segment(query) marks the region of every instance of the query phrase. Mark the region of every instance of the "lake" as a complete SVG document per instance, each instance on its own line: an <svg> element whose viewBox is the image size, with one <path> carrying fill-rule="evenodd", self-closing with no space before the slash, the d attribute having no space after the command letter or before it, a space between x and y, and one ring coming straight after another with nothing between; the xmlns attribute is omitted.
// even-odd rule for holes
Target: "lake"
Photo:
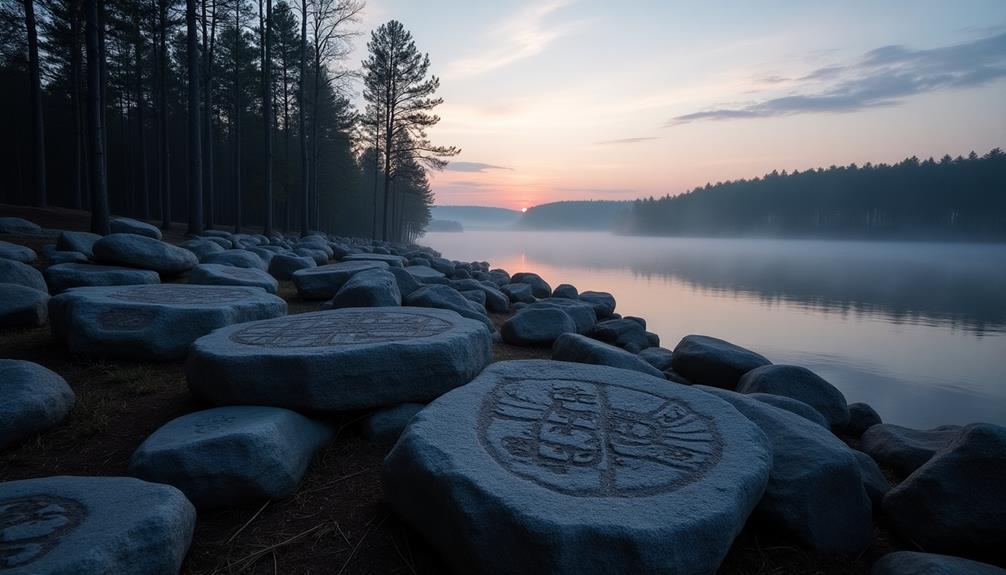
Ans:
<svg viewBox="0 0 1006 575"><path fill-rule="evenodd" d="M609 291L616 297L618 313L643 317L665 347L672 348L686 334L712 335L752 349L779 363L807 366L842 390L850 402L866 401L888 422L922 428L979 421L1006 424L1006 245L899 242L623 237L601 232L468 231L461 233L428 233L419 242L461 261L485 260L512 273L531 270L553 285L569 282L581 290Z"/></svg>

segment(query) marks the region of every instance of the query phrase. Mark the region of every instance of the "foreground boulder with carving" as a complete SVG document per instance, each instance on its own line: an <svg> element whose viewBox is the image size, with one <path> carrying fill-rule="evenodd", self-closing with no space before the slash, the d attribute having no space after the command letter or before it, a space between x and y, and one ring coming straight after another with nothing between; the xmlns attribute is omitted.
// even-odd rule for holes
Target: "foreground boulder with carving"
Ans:
<svg viewBox="0 0 1006 575"><path fill-rule="evenodd" d="M489 363L492 353L492 338L481 322L463 318L450 310L402 307L344 308L229 326L195 341L186 365L186 376L192 393L215 404L246 404L269 405L299 410L339 412L413 402L427 402L471 380Z"/></svg>
<svg viewBox="0 0 1006 575"><path fill-rule="evenodd" d="M53 427L61 423L71 411L75 402L75 395L64 379L54 372L33 362L7 359L0 359L0 441L0 450L13 445L35 434Z"/></svg>
<svg viewBox="0 0 1006 575"><path fill-rule="evenodd" d="M173 575L178 573L191 542L196 519L195 509L182 493L174 487L123 477L88 477L59 476L0 483L0 570L9 575L55 574L95 575L99 574L136 575Z"/></svg>
<svg viewBox="0 0 1006 575"><path fill-rule="evenodd" d="M457 573L714 573L764 491L772 459L765 434L728 404L707 394L638 373L613 368L537 360L495 363L469 384L443 395L416 415L385 461L383 472L384 491L391 507L439 550Z"/></svg>
<svg viewBox="0 0 1006 575"><path fill-rule="evenodd" d="M160 428L144 441L130 459L129 474L148 481L171 485L181 490L192 503L200 508L219 507L287 497L295 491L306 471L315 451L332 437L332 431L328 426L286 409L258 406L229 406L199 411L175 419Z"/></svg>

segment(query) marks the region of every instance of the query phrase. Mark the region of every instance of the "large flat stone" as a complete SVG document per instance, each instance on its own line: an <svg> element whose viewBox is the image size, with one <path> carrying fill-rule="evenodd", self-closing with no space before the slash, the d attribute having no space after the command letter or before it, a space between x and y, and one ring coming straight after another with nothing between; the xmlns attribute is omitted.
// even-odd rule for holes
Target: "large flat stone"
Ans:
<svg viewBox="0 0 1006 575"><path fill-rule="evenodd" d="M113 233L126 233L140 235L160 240L162 236L160 229L153 225L133 218L119 217L111 220L110 225L110 231Z"/></svg>
<svg viewBox="0 0 1006 575"><path fill-rule="evenodd" d="M195 285L217 285L258 287L274 295L278 290L278 283L276 279L261 269L238 267L228 265L204 263L196 266L190 274L188 283Z"/></svg>
<svg viewBox="0 0 1006 575"><path fill-rule="evenodd" d="M217 404L248 404L271 405L299 410L335 412L412 402L427 402L475 377L491 359L491 336L482 324L445 309L401 308L348 308L303 314L224 328L196 341L185 368L192 393Z"/></svg>
<svg viewBox="0 0 1006 575"><path fill-rule="evenodd" d="M260 406L230 406L195 412L170 421L149 436L131 457L129 474L151 482L168 484L178 488L200 509L236 505L268 499L279 499L293 494L303 477L316 449L331 438L333 432L328 426L286 409Z"/></svg>
<svg viewBox="0 0 1006 575"><path fill-rule="evenodd" d="M199 262L196 256L190 251L150 237L133 234L115 233L104 237L93 244L94 259L101 263L154 270L165 276L177 275L189 270Z"/></svg>
<svg viewBox="0 0 1006 575"><path fill-rule="evenodd" d="M459 573L714 573L763 492L772 461L767 439L759 429L727 403L687 387L626 370L539 360L494 363L472 382L441 397L415 416L384 463L383 480L386 499L398 514L427 538Z"/></svg>
<svg viewBox="0 0 1006 575"><path fill-rule="evenodd" d="M349 261L296 270L292 275L293 282L300 296L307 299L331 299L352 276L361 271L373 269L384 269L388 267L387 263L376 261Z"/></svg>
<svg viewBox="0 0 1006 575"><path fill-rule="evenodd" d="M195 509L180 491L173 487L124 477L86 477L59 476L0 483L0 570L6 575L69 574L78 575L177 575L191 541L196 519Z"/></svg>
<svg viewBox="0 0 1006 575"><path fill-rule="evenodd" d="M139 285L154 284L160 283L160 277L157 271L117 266L110 266L80 263L64 263L47 267L44 274L52 294L58 294L75 287Z"/></svg>
<svg viewBox="0 0 1006 575"><path fill-rule="evenodd" d="M72 354L96 358L114 358L164 361L184 358L193 341L215 329L237 323L281 316L286 314L285 301L258 288L235 286L205 286L178 284L163 284L114 287L94 287L74 288L50 300L50 320L54 336L64 341Z"/></svg>
<svg viewBox="0 0 1006 575"><path fill-rule="evenodd" d="M28 361L0 359L0 433L0 450L17 443L35 434L53 427L62 422L72 409L75 402L75 395L69 386L61 376L42 366ZM2 549L2 537L0 537L0 549ZM0 551L0 562L3 555Z"/></svg>

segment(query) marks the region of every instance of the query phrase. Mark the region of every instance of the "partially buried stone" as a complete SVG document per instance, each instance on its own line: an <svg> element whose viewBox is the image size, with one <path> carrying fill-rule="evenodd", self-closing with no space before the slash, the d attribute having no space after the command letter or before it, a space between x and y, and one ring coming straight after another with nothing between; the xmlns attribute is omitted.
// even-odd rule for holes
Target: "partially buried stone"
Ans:
<svg viewBox="0 0 1006 575"><path fill-rule="evenodd" d="M954 425L941 426L930 430L920 430L889 424L872 425L861 437L861 449L880 463L893 469L900 475L907 476L928 461L938 451L951 443L960 433L961 427Z"/></svg>
<svg viewBox="0 0 1006 575"><path fill-rule="evenodd" d="M37 327L45 324L48 317L48 309L47 305L50 298L48 293L17 284L0 283L0 327Z"/></svg>
<svg viewBox="0 0 1006 575"><path fill-rule="evenodd" d="M425 281L431 279L441 279L445 277L444 274L430 267L426 266L410 265L404 268L405 270L421 281Z"/></svg>
<svg viewBox="0 0 1006 575"><path fill-rule="evenodd" d="M340 289L330 302L325 305L331 308L360 307L393 307L401 305L402 298L395 275L385 269L373 269L360 272L351 277Z"/></svg>
<svg viewBox="0 0 1006 575"><path fill-rule="evenodd" d="M20 233L29 234L41 232L42 228L33 222L23 218L17 217L0 217L0 233Z"/></svg>
<svg viewBox="0 0 1006 575"><path fill-rule="evenodd" d="M18 261L0 258L0 282L8 284L16 284L31 288L43 292L48 293L48 287L42 273L35 268L31 266Z"/></svg>
<svg viewBox="0 0 1006 575"><path fill-rule="evenodd" d="M784 396L765 393L748 393L747 396L767 404L796 414L810 421L819 425L825 429L831 429L826 419L819 412L809 405L801 401Z"/></svg>
<svg viewBox="0 0 1006 575"><path fill-rule="evenodd" d="M261 269L235 267L226 265L204 263L196 266L192 271L189 277L189 283L196 285L223 285L256 287L274 295L278 289L278 281Z"/></svg>
<svg viewBox="0 0 1006 575"><path fill-rule="evenodd" d="M565 333L576 333L576 326L567 313L558 308L536 308L532 306L519 312L507 320L500 329L503 340L510 344L524 346L551 346L559 336Z"/></svg>
<svg viewBox="0 0 1006 575"><path fill-rule="evenodd" d="M202 258L203 263L217 264L242 268L247 268L265 271L268 267L265 261L259 256L253 252L243 249L231 249L216 253L210 254Z"/></svg>
<svg viewBox="0 0 1006 575"><path fill-rule="evenodd" d="M224 328L196 341L185 368L191 392L216 404L247 404L272 405L291 409L335 412L414 402L426 402L472 379L491 361L491 336L481 323L463 318L448 310L400 307L396 308L348 308L303 314Z"/></svg>
<svg viewBox="0 0 1006 575"><path fill-rule="evenodd" d="M373 253L361 253L357 254L347 254L341 260L345 262L362 261L378 261L383 262L392 267L404 267L406 259L397 255L389 255Z"/></svg>
<svg viewBox="0 0 1006 575"><path fill-rule="evenodd" d="M850 416L845 397L837 388L810 370L802 367L789 365L767 365L753 369L742 376L737 384L737 391L743 393L764 393L788 397L802 402L810 406L822 414L832 429L839 430L847 426Z"/></svg>
<svg viewBox="0 0 1006 575"><path fill-rule="evenodd" d="M424 408L425 404L413 403L406 403L381 409L366 418L362 424L362 431L365 438L374 443L387 444L392 444L398 439L413 417Z"/></svg>
<svg viewBox="0 0 1006 575"><path fill-rule="evenodd" d="M280 316L286 313L286 301L257 288L234 286L205 286L178 284L163 284L114 287L88 287L72 289L50 300L50 320L54 336L64 341L72 354L95 358L114 358L165 361L184 358L193 341L215 329L237 323Z"/></svg>
<svg viewBox="0 0 1006 575"><path fill-rule="evenodd" d="M533 294L531 286L523 283L512 283L501 286L500 291L508 297L511 303L534 303L537 299Z"/></svg>
<svg viewBox="0 0 1006 575"><path fill-rule="evenodd" d="M759 354L736 345L713 337L698 335L687 335L679 342L673 351L672 369L695 384L712 386L725 389L734 390L743 375L754 368L771 364L769 360Z"/></svg>
<svg viewBox="0 0 1006 575"><path fill-rule="evenodd" d="M48 267L45 271L45 277L53 294L58 294L75 287L133 285L156 284L160 283L160 276L156 271L116 266L109 266L79 263L64 263Z"/></svg>
<svg viewBox="0 0 1006 575"><path fill-rule="evenodd" d="M293 272L292 279L300 296L307 299L331 299L339 290L352 276L361 271L373 269L383 269L388 267L386 263L374 261L350 261L303 269Z"/></svg>
<svg viewBox="0 0 1006 575"><path fill-rule="evenodd" d="M3 399L0 403L0 451L35 434L60 424L70 412L75 402L75 395L62 377L46 368L31 362L18 360L0 359L0 395Z"/></svg>
<svg viewBox="0 0 1006 575"><path fill-rule="evenodd" d="M673 357L673 351L660 347L649 347L638 352L640 358L646 361L660 371L670 369Z"/></svg>
<svg viewBox="0 0 1006 575"><path fill-rule="evenodd" d="M848 405L850 415L849 422L844 430L845 433L859 439L867 429L882 422L880 415L867 403L857 402Z"/></svg>
<svg viewBox="0 0 1006 575"><path fill-rule="evenodd" d="M110 574L123 575L174 575L178 573L191 542L196 518L195 509L180 491L173 487L126 477L89 477L57 476L0 483L0 571L8 575L63 574L86 575Z"/></svg>
<svg viewBox="0 0 1006 575"><path fill-rule="evenodd" d="M24 246L3 241L0 241L0 259L7 259L31 265L36 263L38 259L37 253L30 248Z"/></svg>
<svg viewBox="0 0 1006 575"><path fill-rule="evenodd" d="M62 251L73 251L80 252L89 257L93 256L93 246L102 236L88 232L72 231L62 231L57 240L56 249Z"/></svg>
<svg viewBox="0 0 1006 575"><path fill-rule="evenodd" d="M232 506L267 499L279 499L292 495L300 483L316 450L332 437L332 430L326 425L286 409L260 406L229 406L199 411L174 419L160 428L144 441L132 456L129 466L130 475L149 481L171 485L181 490L197 508Z"/></svg>
<svg viewBox="0 0 1006 575"><path fill-rule="evenodd" d="M97 262L153 270L165 276L178 275L194 267L199 261L192 252L153 238L134 234L115 233L104 237L96 242L93 247L94 257Z"/></svg>
<svg viewBox="0 0 1006 575"><path fill-rule="evenodd" d="M141 235L160 240L162 237L161 231L155 226L132 218L119 217L111 220L110 225L110 229L112 233L127 233Z"/></svg>
<svg viewBox="0 0 1006 575"><path fill-rule="evenodd" d="M467 318L481 321L490 332L495 329L484 308L466 299L456 290L445 285L429 285L416 290L404 299L403 303L409 306L445 309L453 311Z"/></svg>
<svg viewBox="0 0 1006 575"><path fill-rule="evenodd" d="M663 379L663 374L638 356L621 349L587 337L579 334L567 333L557 338L553 346L552 359L560 361L602 365L636 371Z"/></svg>
<svg viewBox="0 0 1006 575"><path fill-rule="evenodd" d="M610 317L614 313L616 306L616 300L610 293L593 291L580 292L579 299L588 303L594 307L598 320Z"/></svg>
<svg viewBox="0 0 1006 575"><path fill-rule="evenodd" d="M290 280L294 272L303 269L312 268L317 266L316 262L311 258L287 254L277 254L271 259L269 264L268 273L278 280Z"/></svg>
<svg viewBox="0 0 1006 575"><path fill-rule="evenodd" d="M714 397L634 372L610 368L539 360L494 363L471 383L444 395L415 416L383 464L384 493L393 510L427 537L458 573L713 573L762 494L772 459L765 436L735 409ZM520 553L500 553L500 549L519 549Z"/></svg>

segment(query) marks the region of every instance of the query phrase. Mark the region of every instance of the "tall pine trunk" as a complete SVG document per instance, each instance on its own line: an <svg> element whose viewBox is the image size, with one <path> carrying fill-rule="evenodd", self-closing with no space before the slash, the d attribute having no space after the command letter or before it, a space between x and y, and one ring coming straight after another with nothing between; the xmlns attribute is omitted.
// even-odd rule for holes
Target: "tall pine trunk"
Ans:
<svg viewBox="0 0 1006 575"><path fill-rule="evenodd" d="M233 53L234 69L234 117L233 122L234 154L234 173L233 177L234 183L235 216L234 229L235 233L240 233L242 222L242 193L241 170L241 89L240 85L241 69L240 61L241 43L240 9L241 5L240 0L235 0L235 33Z"/></svg>
<svg viewBox="0 0 1006 575"><path fill-rule="evenodd" d="M80 52L81 25L80 18L81 9L79 0L72 0L69 4L71 24L71 91L71 99L73 110L74 136L74 171L72 181L71 207L75 209L81 209L83 205L82 195L83 147L84 131L81 110L81 76L82 66Z"/></svg>
<svg viewBox="0 0 1006 575"><path fill-rule="evenodd" d="M170 146L168 116L167 89L167 50L166 45L168 0L159 0L159 67L158 89L159 93L159 143L158 166L159 193L161 201L161 228L167 230L171 225L171 215Z"/></svg>
<svg viewBox="0 0 1006 575"><path fill-rule="evenodd" d="M202 21L203 59L205 84L203 89L205 122L205 139L204 143L205 171L205 177L204 181L206 228L212 228L215 219L214 208L214 162L212 96L213 80L213 54L215 38L216 16L216 4L214 0L212 11L208 19L206 5L209 0L202 0ZM211 26L207 37L207 22Z"/></svg>
<svg viewBox="0 0 1006 575"><path fill-rule="evenodd" d="M273 230L272 165L273 160L272 139L271 51L271 36L272 0L266 0L266 11L264 21L263 75L263 87L264 161L265 213L263 235L271 236Z"/></svg>
<svg viewBox="0 0 1006 575"><path fill-rule="evenodd" d="M34 190L34 204L39 207L47 206L45 137L41 89L37 28L34 7L34 0L24 0L25 21L27 30L29 58L29 70L33 131L33 168Z"/></svg>
<svg viewBox="0 0 1006 575"><path fill-rule="evenodd" d="M200 105L200 67L197 37L195 0L186 0L188 94L189 177L189 197L188 234L199 234L202 230L202 167Z"/></svg>
<svg viewBox="0 0 1006 575"><path fill-rule="evenodd" d="M86 32L88 83L88 122L90 146L89 155L92 206L91 204L91 232L107 236L109 232L109 216L105 162L103 114L101 107L101 70L103 66L100 49L101 41L104 31L100 29L99 22L104 20L99 16L98 0L86 0Z"/></svg>
<svg viewBox="0 0 1006 575"><path fill-rule="evenodd" d="M309 211L309 168L307 151L306 128L306 118L305 83L307 75L306 66L307 22L307 0L301 0L301 7L302 20L301 25L300 64L300 76L298 90L299 118L299 138L301 158L301 193L303 205L303 210L301 222L301 234L305 236L308 231L309 225L308 215Z"/></svg>
<svg viewBox="0 0 1006 575"><path fill-rule="evenodd" d="M137 142L138 164L140 183L140 213L143 219L149 219L150 215L149 187L147 166L145 120L145 103L143 89L143 69L142 64L143 48L142 31L139 24L140 20L138 10L134 7L134 21L138 24L134 40L136 85L137 119L137 130L138 138Z"/></svg>

